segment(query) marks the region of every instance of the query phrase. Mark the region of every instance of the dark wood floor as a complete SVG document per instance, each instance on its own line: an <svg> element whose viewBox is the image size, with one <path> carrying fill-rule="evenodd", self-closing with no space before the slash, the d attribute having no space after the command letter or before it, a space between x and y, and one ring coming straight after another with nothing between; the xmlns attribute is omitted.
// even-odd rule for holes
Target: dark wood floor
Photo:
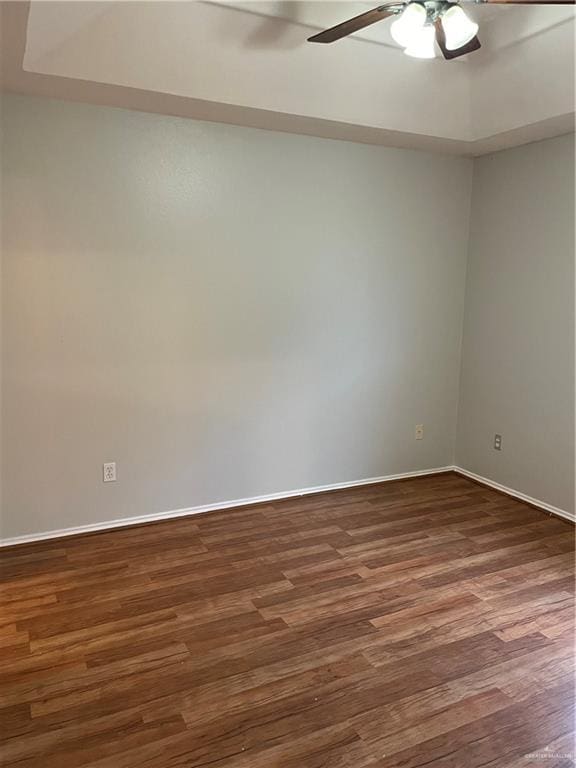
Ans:
<svg viewBox="0 0 576 768"><path fill-rule="evenodd" d="M1 765L22 768L198 768L387 768L564 767L574 764L566 755L573 752L573 528L569 524L451 473L7 549L1 555L0 615Z"/></svg>

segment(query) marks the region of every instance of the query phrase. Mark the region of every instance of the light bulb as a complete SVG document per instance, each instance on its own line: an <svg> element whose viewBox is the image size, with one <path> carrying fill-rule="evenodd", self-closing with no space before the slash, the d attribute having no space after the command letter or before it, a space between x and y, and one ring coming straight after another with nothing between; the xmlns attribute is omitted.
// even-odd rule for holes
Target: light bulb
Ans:
<svg viewBox="0 0 576 768"><path fill-rule="evenodd" d="M446 10L442 16L442 24L445 35L445 45L448 50L456 50L464 46L475 36L478 31L478 25L470 19L459 5L453 5Z"/></svg>
<svg viewBox="0 0 576 768"><path fill-rule="evenodd" d="M404 53L412 57L426 59L431 59L436 57L435 44L435 30L432 25L428 25L414 32L411 37L410 43L405 49Z"/></svg>
<svg viewBox="0 0 576 768"><path fill-rule="evenodd" d="M407 5L402 13L397 20L393 22L390 28L391 35L396 42L403 47L409 46L413 33L423 28L427 17L427 12L425 6L418 2L412 2Z"/></svg>

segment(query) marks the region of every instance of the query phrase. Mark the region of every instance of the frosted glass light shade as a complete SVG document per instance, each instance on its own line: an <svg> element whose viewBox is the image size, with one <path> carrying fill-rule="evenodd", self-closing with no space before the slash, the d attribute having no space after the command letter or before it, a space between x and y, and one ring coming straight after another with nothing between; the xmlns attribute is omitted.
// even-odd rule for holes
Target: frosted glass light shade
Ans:
<svg viewBox="0 0 576 768"><path fill-rule="evenodd" d="M393 22L390 28L391 35L396 42L403 47L408 46L412 40L413 34L423 28L427 17L427 12L425 7L421 3L415 2L411 2L406 7L398 19Z"/></svg>
<svg viewBox="0 0 576 768"><path fill-rule="evenodd" d="M412 57L426 59L431 59L436 57L435 42L435 30L432 25L428 25L412 33L409 45L405 49L404 53Z"/></svg>
<svg viewBox="0 0 576 768"><path fill-rule="evenodd" d="M471 40L475 36L478 31L478 25L470 19L459 5L454 5L447 9L442 16L442 24L445 35L445 45L448 50L455 50L463 46Z"/></svg>

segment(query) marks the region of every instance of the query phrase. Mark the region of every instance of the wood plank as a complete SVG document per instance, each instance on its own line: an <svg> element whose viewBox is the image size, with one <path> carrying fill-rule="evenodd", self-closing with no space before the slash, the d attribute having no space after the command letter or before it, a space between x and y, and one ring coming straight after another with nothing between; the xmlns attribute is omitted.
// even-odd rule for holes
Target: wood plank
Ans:
<svg viewBox="0 0 576 768"><path fill-rule="evenodd" d="M17 547L3 551L0 575L0 763L7 768L281 768L481 768L518 768L536 761L526 756L548 747L548 753L573 751L574 529L569 524L453 473L356 488ZM564 757L545 762L568 766Z"/></svg>

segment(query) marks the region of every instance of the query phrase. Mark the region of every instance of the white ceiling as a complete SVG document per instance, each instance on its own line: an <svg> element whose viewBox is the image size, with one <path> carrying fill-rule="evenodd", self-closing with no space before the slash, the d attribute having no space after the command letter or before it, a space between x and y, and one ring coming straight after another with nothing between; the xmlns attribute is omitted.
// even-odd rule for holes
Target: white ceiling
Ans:
<svg viewBox="0 0 576 768"><path fill-rule="evenodd" d="M282 0L274 2L162 2L53 2L2 2L2 86L5 90L37 94L339 138L473 155L565 132L572 128L574 113L574 7L467 5L467 11L479 22L483 49L453 62L415 60L405 56L391 40L387 21L331 45L312 45L305 41L313 33L373 7L375 3Z"/></svg>

